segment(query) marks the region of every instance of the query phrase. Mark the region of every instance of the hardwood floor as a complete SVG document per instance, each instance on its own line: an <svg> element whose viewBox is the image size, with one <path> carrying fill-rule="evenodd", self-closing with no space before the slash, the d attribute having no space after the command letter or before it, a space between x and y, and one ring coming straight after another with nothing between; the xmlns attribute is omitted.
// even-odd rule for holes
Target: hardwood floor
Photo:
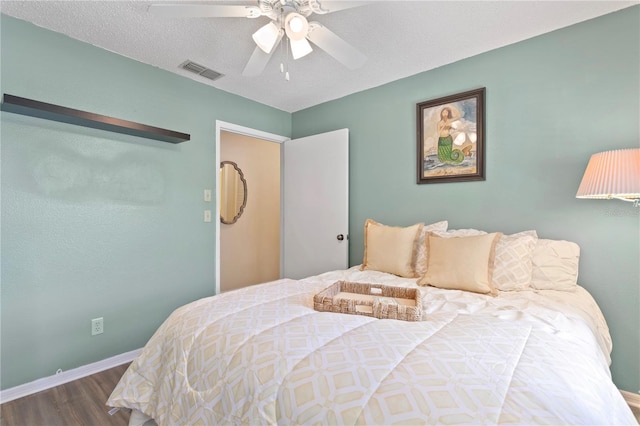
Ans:
<svg viewBox="0 0 640 426"><path fill-rule="evenodd" d="M120 410L111 417L108 413L109 408L104 404L129 364L128 363L117 367L22 398L0 405L0 425L5 426L81 426L99 425L127 426L129 419L129 414Z"/></svg>
<svg viewBox="0 0 640 426"><path fill-rule="evenodd" d="M638 423L640 426L640 408L631 407L632 411L635 416Z"/></svg>

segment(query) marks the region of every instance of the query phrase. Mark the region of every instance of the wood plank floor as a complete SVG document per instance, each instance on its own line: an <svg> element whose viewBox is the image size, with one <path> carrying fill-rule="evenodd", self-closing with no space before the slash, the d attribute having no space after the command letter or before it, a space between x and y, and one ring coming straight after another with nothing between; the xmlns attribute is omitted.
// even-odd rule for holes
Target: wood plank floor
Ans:
<svg viewBox="0 0 640 426"><path fill-rule="evenodd" d="M0 405L0 425L5 426L103 426L128 426L129 414L120 410L111 417L108 413L109 408L104 404L129 364L128 363L96 374Z"/></svg>

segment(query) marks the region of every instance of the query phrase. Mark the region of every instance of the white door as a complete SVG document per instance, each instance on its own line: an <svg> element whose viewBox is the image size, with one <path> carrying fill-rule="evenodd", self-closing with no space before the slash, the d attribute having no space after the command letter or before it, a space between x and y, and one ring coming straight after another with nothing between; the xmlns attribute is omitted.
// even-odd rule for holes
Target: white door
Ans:
<svg viewBox="0 0 640 426"><path fill-rule="evenodd" d="M283 277L297 279L333 270L348 268L348 128L284 142L283 164Z"/></svg>

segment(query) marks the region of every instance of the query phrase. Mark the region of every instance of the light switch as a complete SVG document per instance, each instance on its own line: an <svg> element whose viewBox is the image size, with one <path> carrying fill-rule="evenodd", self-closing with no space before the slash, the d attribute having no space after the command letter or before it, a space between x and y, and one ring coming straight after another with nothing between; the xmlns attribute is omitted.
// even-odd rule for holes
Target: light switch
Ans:
<svg viewBox="0 0 640 426"><path fill-rule="evenodd" d="M211 202L212 197L212 193L211 189L205 189L204 192L204 201L207 202Z"/></svg>
<svg viewBox="0 0 640 426"><path fill-rule="evenodd" d="M204 210L204 222L211 222L211 210Z"/></svg>

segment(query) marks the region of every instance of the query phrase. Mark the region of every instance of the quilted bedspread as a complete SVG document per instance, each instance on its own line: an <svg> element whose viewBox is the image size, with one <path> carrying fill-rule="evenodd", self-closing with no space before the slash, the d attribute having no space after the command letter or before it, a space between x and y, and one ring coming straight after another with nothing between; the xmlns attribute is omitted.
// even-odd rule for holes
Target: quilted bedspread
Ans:
<svg viewBox="0 0 640 426"><path fill-rule="evenodd" d="M335 271L298 281L284 279L202 299L177 309L155 333L136 360L130 366L108 400L107 405L135 409L155 419L159 425L269 424L364 424L368 425L417 424L637 424L630 410L612 382L609 370L611 342L606 324L592 297L581 286L571 293L551 290L506 292L494 297L459 291L423 288L423 322L373 319L365 316L314 311L312 296L338 280L416 287L415 281L355 267L345 271Z"/></svg>

